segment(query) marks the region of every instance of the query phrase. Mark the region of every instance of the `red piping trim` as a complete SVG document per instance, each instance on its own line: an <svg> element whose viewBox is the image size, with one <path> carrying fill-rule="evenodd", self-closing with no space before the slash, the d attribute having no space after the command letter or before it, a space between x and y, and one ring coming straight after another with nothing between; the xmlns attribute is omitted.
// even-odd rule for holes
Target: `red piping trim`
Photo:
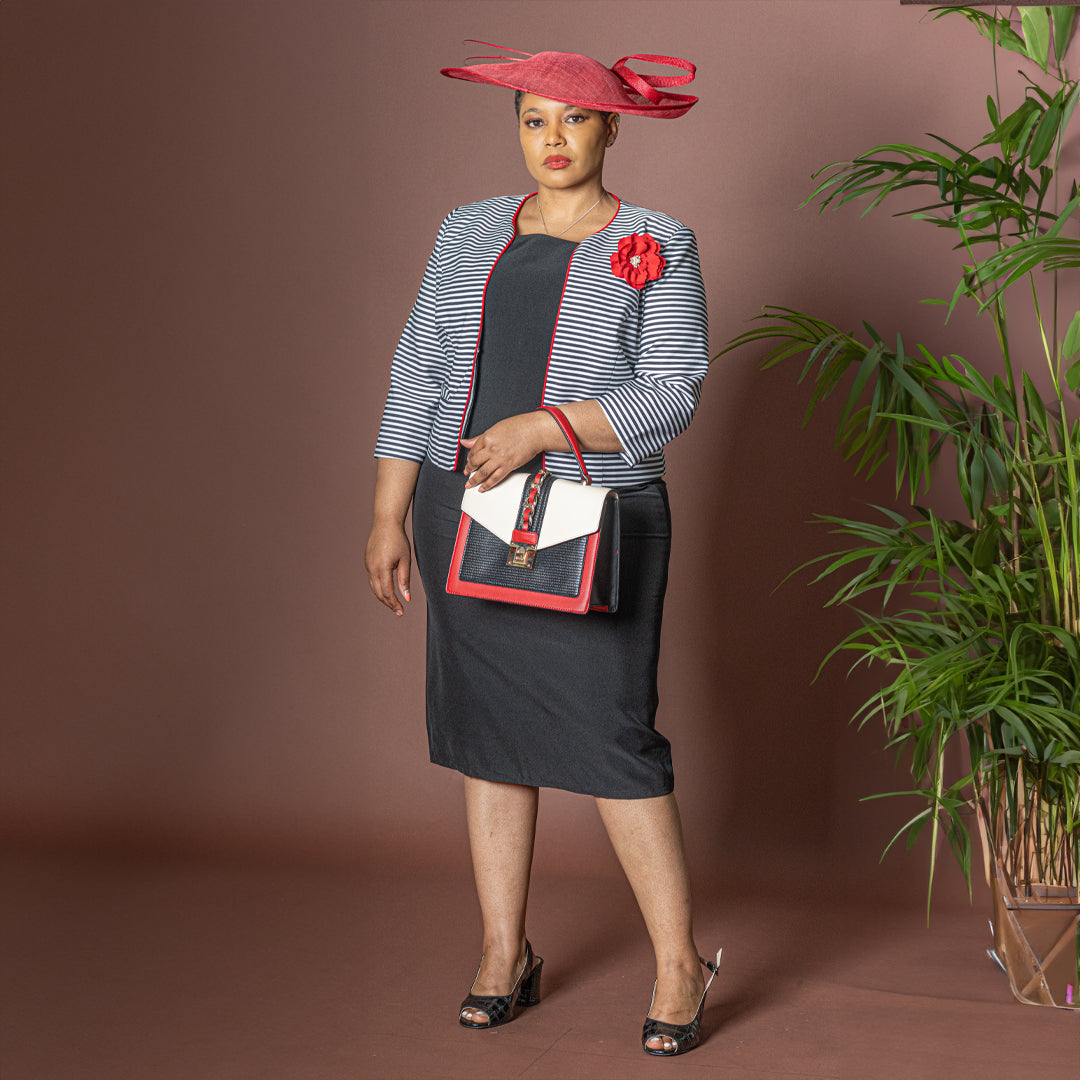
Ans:
<svg viewBox="0 0 1080 1080"><path fill-rule="evenodd" d="M541 397L542 404L546 403L546 391L550 370L551 357L558 328L566 288L573 259L577 252L576 247L569 259L562 289L560 295L554 327L549 345L549 349L545 369L545 374ZM547 469L546 450L542 456L541 469Z"/></svg>
<svg viewBox="0 0 1080 1080"><path fill-rule="evenodd" d="M514 213L512 220L512 229L510 238L498 254L491 267L486 278L482 294L480 320L474 351L468 391L461 419L454 461L454 470L457 470L462 449L461 444L466 418L468 414L472 391L475 380L477 358L482 334L484 309L486 302L486 293L490 278L499 260L513 241L516 235L516 222L522 208L532 195L523 199Z"/></svg>
<svg viewBox="0 0 1080 1080"><path fill-rule="evenodd" d="M577 253L576 247L569 260L557 311L555 324L549 348L541 399L541 405L547 405L547 386L550 370L551 359L566 289L573 260ZM616 208L614 213L607 223L592 236L597 235L605 230L616 218L621 208L621 201L617 195L610 193L616 201ZM547 468L546 456L548 455L545 450L541 463L541 468ZM528 198L533 198L532 194Z"/></svg>
<svg viewBox="0 0 1080 1080"><path fill-rule="evenodd" d="M615 219L621 208L621 201L618 196L614 195L614 193L610 193L615 200L617 204L615 212L606 224L602 228L592 235L597 235L597 233L604 231Z"/></svg>

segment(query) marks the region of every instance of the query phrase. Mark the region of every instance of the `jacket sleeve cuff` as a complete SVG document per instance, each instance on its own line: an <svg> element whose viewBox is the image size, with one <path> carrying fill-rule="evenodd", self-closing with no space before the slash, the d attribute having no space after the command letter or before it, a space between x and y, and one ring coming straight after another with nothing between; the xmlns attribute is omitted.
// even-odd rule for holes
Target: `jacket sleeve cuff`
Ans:
<svg viewBox="0 0 1080 1080"><path fill-rule="evenodd" d="M700 398L701 380L680 380L668 383L650 379L640 379L627 382L597 399L622 448L619 456L628 466L633 467L651 455L661 451L665 445L686 430L692 420Z"/></svg>
<svg viewBox="0 0 1080 1080"><path fill-rule="evenodd" d="M375 457L387 457L422 462L427 455L429 437L438 403L438 397L433 397L429 400L416 394L404 395L392 387L386 402L374 452Z"/></svg>

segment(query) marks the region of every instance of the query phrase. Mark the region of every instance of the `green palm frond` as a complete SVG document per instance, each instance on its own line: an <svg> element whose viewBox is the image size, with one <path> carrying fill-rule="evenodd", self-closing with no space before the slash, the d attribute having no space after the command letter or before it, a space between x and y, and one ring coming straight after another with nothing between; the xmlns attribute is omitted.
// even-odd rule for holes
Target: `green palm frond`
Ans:
<svg viewBox="0 0 1080 1080"><path fill-rule="evenodd" d="M929 826L931 881L942 837L970 880L970 819L975 801L984 799L1013 869L1020 867L1075 888L1080 850L1080 424L1067 394L1080 388L1080 314L1058 308L1058 275L1080 268L1080 192L1074 179L1061 197L1058 169L1061 151L1080 100L1080 85L1061 69L1062 56L1078 22L1074 9L1020 8L1019 18L951 5L933 16L961 15L998 47L1020 54L1034 65L1021 101L1006 111L995 93L985 100L991 130L970 148L933 134L930 147L892 142L818 171L808 200L822 212L862 202L864 214L888 201L901 216L953 231L966 262L946 310L970 301L992 322L1001 352L1001 374L954 355L938 356L863 324L858 334L792 308L769 305L717 355L750 347L764 369L797 365L797 380L810 388L804 423L834 394L841 398L835 438L839 452L867 477L892 459L897 496L906 495L908 508L874 507L869 520L817 515L841 547L792 571L829 588L825 606L846 606L858 623L825 657L878 672L881 685L852 713L853 724L882 723L887 746L902 759L915 785L899 795L923 801L888 844L913 843ZM1054 395L1045 401L1010 341L1008 303L1018 285L1032 304ZM918 502L950 475L941 462L949 460L967 520L953 520ZM958 738L966 744L971 771L963 777L946 775L946 748ZM1037 276L1053 283L1053 302L1045 319Z"/></svg>

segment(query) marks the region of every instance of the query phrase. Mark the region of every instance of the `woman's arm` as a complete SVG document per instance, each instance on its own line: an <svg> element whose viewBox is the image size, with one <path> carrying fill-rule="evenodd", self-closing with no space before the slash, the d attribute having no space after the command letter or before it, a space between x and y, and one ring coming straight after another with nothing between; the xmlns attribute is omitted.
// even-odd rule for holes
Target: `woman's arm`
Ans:
<svg viewBox="0 0 1080 1080"><path fill-rule="evenodd" d="M404 523L415 489L420 467L418 462L381 457L378 461L373 525L366 548L365 561L371 590L378 600L399 616L404 615L404 609L395 587L399 588L406 603L410 600L411 547L405 532Z"/></svg>
<svg viewBox="0 0 1080 1080"><path fill-rule="evenodd" d="M437 316L441 256L446 235L456 211L452 211L442 222L416 298L401 336L391 365L389 389L385 403L375 451L377 457L423 462L449 367L449 359L444 349Z"/></svg>
<svg viewBox="0 0 1080 1080"><path fill-rule="evenodd" d="M660 246L665 262L659 277L649 282L642 292L631 378L596 395L598 401L620 444L623 461L631 467L663 448L689 426L700 400L701 386L709 367L707 308L695 237L690 229L683 227Z"/></svg>
<svg viewBox="0 0 1080 1080"><path fill-rule="evenodd" d="M397 589L408 603L410 599L411 548L404 527L442 390L446 359L442 348L436 316L440 254L445 235L456 211L452 211L442 222L415 301L393 358L390 386L383 412L375 453L378 460L373 524L364 555L371 590L377 599L400 617L405 611Z"/></svg>
<svg viewBox="0 0 1080 1080"><path fill-rule="evenodd" d="M468 481L466 486L487 490L495 486L510 473L542 452L565 452L568 448L566 437L550 412L539 410L532 413L515 415L497 423L476 437L462 440L461 444L469 450L465 465ZM619 453L622 447L598 402L593 399L560 405L583 450L596 452Z"/></svg>

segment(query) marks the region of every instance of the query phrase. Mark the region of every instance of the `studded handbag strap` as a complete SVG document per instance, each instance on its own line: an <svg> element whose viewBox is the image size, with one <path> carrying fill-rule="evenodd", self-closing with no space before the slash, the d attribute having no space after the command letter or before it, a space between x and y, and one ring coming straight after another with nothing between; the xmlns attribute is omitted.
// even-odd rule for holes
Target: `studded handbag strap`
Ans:
<svg viewBox="0 0 1080 1080"><path fill-rule="evenodd" d="M591 478L586 468L577 438L571 426L564 413L556 406L541 405L537 411L546 411L556 420L577 460L582 475L583 483L591 485Z"/></svg>

